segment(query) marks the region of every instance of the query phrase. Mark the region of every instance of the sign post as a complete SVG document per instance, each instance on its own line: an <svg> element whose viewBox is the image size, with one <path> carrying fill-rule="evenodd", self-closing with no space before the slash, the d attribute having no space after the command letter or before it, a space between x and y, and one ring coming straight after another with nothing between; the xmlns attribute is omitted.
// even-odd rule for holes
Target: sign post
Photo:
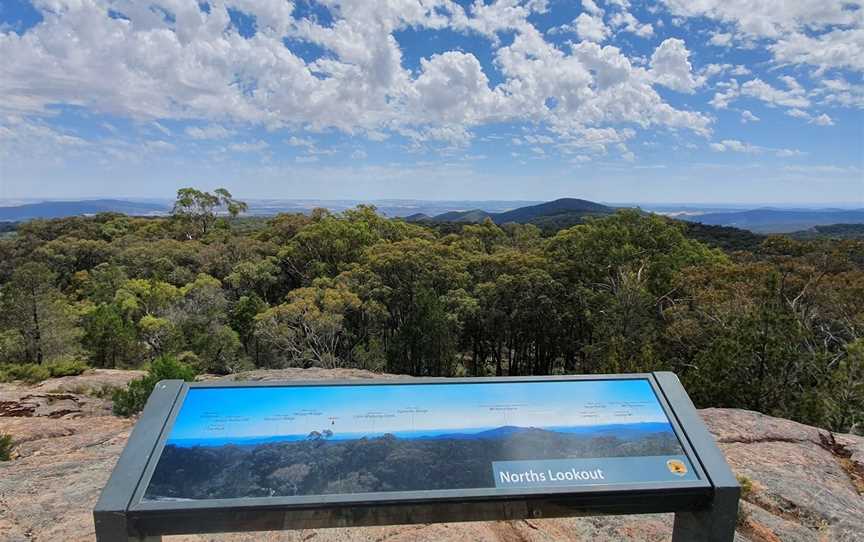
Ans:
<svg viewBox="0 0 864 542"><path fill-rule="evenodd" d="M736 526L739 486L674 373L650 374L541 377L242 383L190 383L167 381L158 383L94 511L97 541L158 540L161 535L578 516L599 514L676 513L673 541L731 541Z"/></svg>

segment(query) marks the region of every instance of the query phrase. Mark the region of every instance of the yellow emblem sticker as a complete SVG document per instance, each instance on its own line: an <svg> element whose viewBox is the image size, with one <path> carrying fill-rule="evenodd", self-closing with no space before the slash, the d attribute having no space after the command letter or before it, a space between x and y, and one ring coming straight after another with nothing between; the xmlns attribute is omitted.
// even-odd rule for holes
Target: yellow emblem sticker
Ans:
<svg viewBox="0 0 864 542"><path fill-rule="evenodd" d="M675 459L671 459L666 462L667 467L671 473L675 474L679 476L684 476L688 471L687 466L682 461Z"/></svg>

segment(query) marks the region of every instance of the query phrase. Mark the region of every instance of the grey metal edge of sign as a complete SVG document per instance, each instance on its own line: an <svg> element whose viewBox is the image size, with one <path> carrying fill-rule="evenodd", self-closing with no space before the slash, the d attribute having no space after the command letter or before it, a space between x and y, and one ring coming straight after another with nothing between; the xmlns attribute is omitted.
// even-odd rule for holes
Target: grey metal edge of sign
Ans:
<svg viewBox="0 0 864 542"><path fill-rule="evenodd" d="M541 377L422 378L396 379L185 383L178 380L161 381L153 391L93 511L97 541L106 542L133 540L158 540L161 535L366 526L378 525L587 516L611 514L675 513L673 542L708 541L732 541L736 524L740 488L722 454L676 375L670 371L639 374L599 375L576 375ZM621 484L599 488L587 486L564 491L553 488L533 490L500 489L413 491L330 496L239 498L198 501L140 502L183 401L190 388L241 387L355 386L557 381L647 379L701 480L695 483Z"/></svg>

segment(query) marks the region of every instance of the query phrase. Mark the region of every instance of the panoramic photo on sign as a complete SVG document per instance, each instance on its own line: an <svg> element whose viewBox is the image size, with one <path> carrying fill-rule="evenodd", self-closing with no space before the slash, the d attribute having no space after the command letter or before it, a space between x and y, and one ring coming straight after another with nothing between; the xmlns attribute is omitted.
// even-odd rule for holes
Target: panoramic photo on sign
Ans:
<svg viewBox="0 0 864 542"><path fill-rule="evenodd" d="M191 388L175 421L144 496L144 500L216 499L463 489L529 489L693 481L699 480L648 380L617 380L425 384Z"/></svg>

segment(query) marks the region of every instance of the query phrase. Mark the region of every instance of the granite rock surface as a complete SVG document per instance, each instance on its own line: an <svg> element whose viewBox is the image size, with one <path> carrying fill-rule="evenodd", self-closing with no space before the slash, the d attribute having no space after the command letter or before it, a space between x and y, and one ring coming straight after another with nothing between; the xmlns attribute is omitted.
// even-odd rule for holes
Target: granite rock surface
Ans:
<svg viewBox="0 0 864 542"><path fill-rule="evenodd" d="M85 541L94 539L91 511L131 431L134 421L111 416L108 388L122 386L142 373L127 371L89 371L83 375L49 380L38 385L0 384L0 434L11 434L14 440L13 460L0 463L0 541ZM864 438L850 435L831 435L819 429L749 411L729 409L708 409L699 411L737 475L750 485L742 504L736 541L864 541ZM549 541L665 541L671 539L672 515L659 515L541 519L527 521L460 523L222 535L165 537L174 541L344 541L353 542L446 541L520 542ZM291 380L387 378L360 370L290 369L252 371L239 376L245 380Z"/></svg>

